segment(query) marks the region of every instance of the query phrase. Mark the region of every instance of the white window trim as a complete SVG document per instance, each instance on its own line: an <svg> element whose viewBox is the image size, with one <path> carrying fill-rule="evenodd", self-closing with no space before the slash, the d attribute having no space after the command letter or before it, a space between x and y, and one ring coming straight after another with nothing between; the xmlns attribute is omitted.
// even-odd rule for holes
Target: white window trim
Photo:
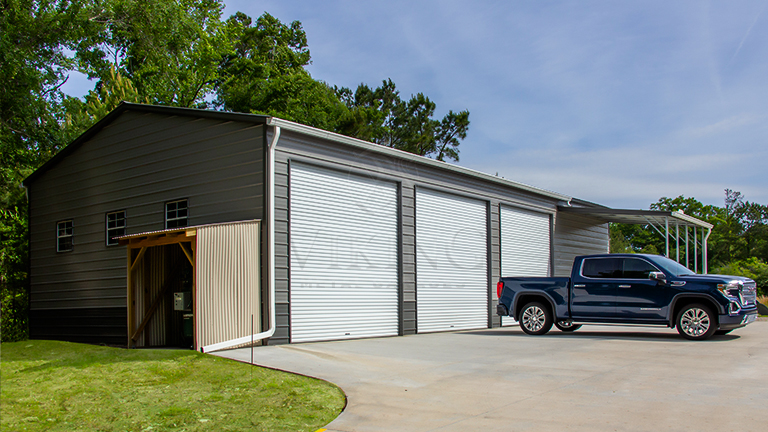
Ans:
<svg viewBox="0 0 768 432"><path fill-rule="evenodd" d="M110 243L110 229L115 230L122 228L123 230L123 235L127 234L127 210L117 210L119 211L107 212L105 215L105 233L106 237L105 241L107 246L115 246L119 244L117 241ZM109 228L109 215L120 214L121 213L123 214L122 218L123 222L123 226L113 228Z"/></svg>
<svg viewBox="0 0 768 432"><path fill-rule="evenodd" d="M174 200L165 202L164 206L164 210L165 228L168 229L169 227L168 225L169 221L175 221L184 220L188 222L183 226L188 226L189 212L189 201L186 197L185 199ZM180 203L181 202L185 202L186 204L187 215L183 217L179 217L171 218L168 217L168 204ZM176 210L178 213L178 206ZM176 228L175 226L170 228Z"/></svg>
<svg viewBox="0 0 768 432"><path fill-rule="evenodd" d="M74 250L74 219L65 219L57 222L56 229L56 252L70 252ZM65 238L70 238L71 246L69 249L60 250L60 240ZM70 223L71 234L61 234L60 229L60 225L68 223Z"/></svg>

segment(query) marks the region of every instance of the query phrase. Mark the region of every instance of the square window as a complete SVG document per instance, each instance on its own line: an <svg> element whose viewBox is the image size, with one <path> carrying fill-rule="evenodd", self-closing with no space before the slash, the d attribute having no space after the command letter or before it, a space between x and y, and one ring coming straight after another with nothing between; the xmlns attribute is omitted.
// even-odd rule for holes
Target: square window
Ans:
<svg viewBox="0 0 768 432"><path fill-rule="evenodd" d="M184 227L188 226L188 199L179 200L166 203L166 218L165 225L167 229L174 228Z"/></svg>
<svg viewBox="0 0 768 432"><path fill-rule="evenodd" d="M111 212L106 214L106 243L108 246L113 245L118 245L119 243L116 237L122 236L126 234L126 210Z"/></svg>
<svg viewBox="0 0 768 432"><path fill-rule="evenodd" d="M57 252L65 252L73 250L73 220L65 220L57 223Z"/></svg>

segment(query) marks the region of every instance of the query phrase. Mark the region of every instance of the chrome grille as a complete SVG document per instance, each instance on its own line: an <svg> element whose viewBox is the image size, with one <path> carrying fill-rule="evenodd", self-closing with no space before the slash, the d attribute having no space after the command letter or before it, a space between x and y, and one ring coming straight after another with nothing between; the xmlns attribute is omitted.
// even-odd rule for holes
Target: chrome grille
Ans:
<svg viewBox="0 0 768 432"><path fill-rule="evenodd" d="M740 298L742 306L743 307L755 306L756 302L756 284L753 282L749 283L745 283L742 288L740 294Z"/></svg>

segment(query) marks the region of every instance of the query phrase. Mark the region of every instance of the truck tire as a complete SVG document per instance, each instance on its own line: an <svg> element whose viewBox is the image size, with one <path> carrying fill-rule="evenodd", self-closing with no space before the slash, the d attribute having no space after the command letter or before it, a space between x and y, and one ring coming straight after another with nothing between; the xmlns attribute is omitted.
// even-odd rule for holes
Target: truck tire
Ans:
<svg viewBox="0 0 768 432"><path fill-rule="evenodd" d="M573 324L573 322L569 320L565 320L563 321L555 321L554 324L558 329L564 332L573 332L580 328L582 326Z"/></svg>
<svg viewBox="0 0 768 432"><path fill-rule="evenodd" d="M539 302L532 302L525 305L521 310L519 323L522 330L526 333L532 335L541 335L545 334L551 329L553 322L552 314L548 307Z"/></svg>
<svg viewBox="0 0 768 432"><path fill-rule="evenodd" d="M717 324L714 316L710 308L705 305L696 303L687 305L679 312L676 322L676 327L680 335L685 338L691 340L705 340L711 337L717 329Z"/></svg>

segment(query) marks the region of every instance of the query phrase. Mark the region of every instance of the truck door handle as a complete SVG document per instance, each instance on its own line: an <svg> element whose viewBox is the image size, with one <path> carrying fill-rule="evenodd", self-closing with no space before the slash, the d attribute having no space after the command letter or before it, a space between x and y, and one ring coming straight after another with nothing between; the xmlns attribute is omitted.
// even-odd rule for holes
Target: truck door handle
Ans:
<svg viewBox="0 0 768 432"><path fill-rule="evenodd" d="M577 284L573 286L576 288L583 288L586 286L583 284Z"/></svg>
<svg viewBox="0 0 768 432"><path fill-rule="evenodd" d="M617 287L622 288L631 288L631 285L620 285Z"/></svg>

